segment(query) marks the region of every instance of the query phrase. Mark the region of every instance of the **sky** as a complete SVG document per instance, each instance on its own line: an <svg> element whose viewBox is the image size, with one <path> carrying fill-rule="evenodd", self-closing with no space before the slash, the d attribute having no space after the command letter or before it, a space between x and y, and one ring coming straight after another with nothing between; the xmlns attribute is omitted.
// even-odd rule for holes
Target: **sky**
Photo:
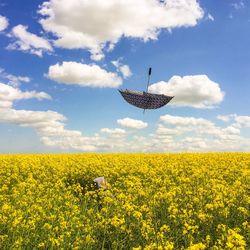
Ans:
<svg viewBox="0 0 250 250"><path fill-rule="evenodd" d="M60 0L36 1L0 0L0 153L53 153L96 152L171 152L250 151L250 14L250 2L246 0L161 0L129 0L125 1L119 0ZM127 103L117 89L146 90L148 68L152 66L152 73L148 92L175 96L166 106L156 110L142 110Z"/></svg>

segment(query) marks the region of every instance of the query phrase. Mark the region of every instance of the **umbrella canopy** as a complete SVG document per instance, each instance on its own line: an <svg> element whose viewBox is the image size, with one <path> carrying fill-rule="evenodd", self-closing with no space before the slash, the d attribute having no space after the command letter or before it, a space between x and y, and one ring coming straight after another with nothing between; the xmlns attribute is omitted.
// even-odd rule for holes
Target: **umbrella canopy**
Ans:
<svg viewBox="0 0 250 250"><path fill-rule="evenodd" d="M168 96L160 94L154 94L146 92L140 92L128 90L119 90L119 91L125 100L132 105L133 105L139 108L146 109L157 109L167 104L173 97L174 96Z"/></svg>

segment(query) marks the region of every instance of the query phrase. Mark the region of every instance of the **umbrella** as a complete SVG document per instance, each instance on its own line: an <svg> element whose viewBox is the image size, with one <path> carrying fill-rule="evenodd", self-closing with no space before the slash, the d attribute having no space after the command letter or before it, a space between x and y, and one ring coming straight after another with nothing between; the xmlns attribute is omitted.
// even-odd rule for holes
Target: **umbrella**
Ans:
<svg viewBox="0 0 250 250"><path fill-rule="evenodd" d="M148 89L151 73L151 68L149 68L148 76L147 91L140 92L136 91L128 90L119 90L119 91L125 100L130 104L143 109L157 109L167 104L174 97L161 94L148 93Z"/></svg>

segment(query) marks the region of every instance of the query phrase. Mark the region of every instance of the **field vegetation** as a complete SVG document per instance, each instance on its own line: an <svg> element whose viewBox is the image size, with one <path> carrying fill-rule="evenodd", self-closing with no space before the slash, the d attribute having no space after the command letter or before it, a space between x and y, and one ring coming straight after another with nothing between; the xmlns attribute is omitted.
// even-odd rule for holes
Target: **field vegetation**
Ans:
<svg viewBox="0 0 250 250"><path fill-rule="evenodd" d="M0 155L0 249L132 249L190 249L250 249L250 224L249 215L250 195L250 153L182 153L178 154L80 154L50 155ZM92 186L91 181L98 176L105 176L110 189L96 191Z"/></svg>

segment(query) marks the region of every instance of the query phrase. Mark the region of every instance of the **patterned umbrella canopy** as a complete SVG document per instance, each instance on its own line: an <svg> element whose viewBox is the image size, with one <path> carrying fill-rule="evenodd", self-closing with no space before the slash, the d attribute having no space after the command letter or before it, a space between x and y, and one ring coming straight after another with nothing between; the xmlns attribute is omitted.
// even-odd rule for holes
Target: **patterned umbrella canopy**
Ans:
<svg viewBox="0 0 250 250"><path fill-rule="evenodd" d="M146 109L157 109L167 104L173 97L159 94L154 94L146 92L139 92L128 90L119 90L119 91L125 100L132 105L133 105L139 108Z"/></svg>
<svg viewBox="0 0 250 250"><path fill-rule="evenodd" d="M139 108L146 109L157 109L167 104L173 97L174 96L167 96L162 94L158 94L148 93L148 88L150 80L151 72L151 68L150 66L148 73L147 91L145 92L140 92L128 90L119 90L119 91L125 100L132 105L133 105Z"/></svg>

